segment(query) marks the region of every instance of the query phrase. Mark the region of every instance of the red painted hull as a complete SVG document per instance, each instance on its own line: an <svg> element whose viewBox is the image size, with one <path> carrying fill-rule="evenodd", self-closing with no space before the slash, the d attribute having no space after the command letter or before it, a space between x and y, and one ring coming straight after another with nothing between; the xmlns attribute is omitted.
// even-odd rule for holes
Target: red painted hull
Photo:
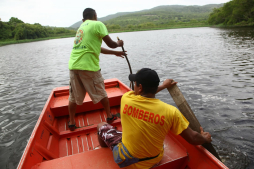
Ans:
<svg viewBox="0 0 254 169"><path fill-rule="evenodd" d="M75 118L76 124L79 128L72 132L68 128L68 100L69 92L68 87L60 87L54 89L51 93L39 118L32 133L19 164L17 169L66 169L82 169L87 168L102 169L115 169L119 168L115 162L114 162L112 153L109 148L101 148L97 139L97 132L96 130L97 124L106 120L106 114L101 104L99 103L94 105L88 95L86 97L82 106L78 106L77 113ZM189 169L227 169L227 167L201 146L192 146L179 136L168 133L168 134L164 142L164 155L162 160L156 169L182 169L186 168ZM109 99L112 113L115 114L120 112L120 101L123 94L131 89L129 88L117 79L111 79L109 80L105 80L105 86ZM121 131L121 122L119 118L112 125Z"/></svg>

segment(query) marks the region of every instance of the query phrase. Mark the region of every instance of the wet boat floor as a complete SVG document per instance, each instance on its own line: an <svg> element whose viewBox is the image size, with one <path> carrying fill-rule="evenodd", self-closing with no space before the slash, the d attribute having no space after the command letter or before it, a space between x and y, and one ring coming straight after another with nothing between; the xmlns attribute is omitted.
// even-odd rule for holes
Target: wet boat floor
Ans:
<svg viewBox="0 0 254 169"><path fill-rule="evenodd" d="M70 131L68 127L69 116L65 116L56 118L57 119L59 134L60 132L59 147L59 157L62 157L80 153L97 149L101 148L98 141L97 130L97 124L101 123L106 121L106 113L103 108L100 110L96 110L88 112L80 113L76 114L75 118L76 124L77 129L73 131ZM111 107L111 111L113 115L119 113L120 107L121 106L117 106L115 107ZM116 127L117 129L121 131L122 130L120 122L120 119L115 121L112 125Z"/></svg>
<svg viewBox="0 0 254 169"><path fill-rule="evenodd" d="M69 116L56 117L59 133L60 134L59 141L59 157L65 157L73 155L77 155L81 153L93 151L98 151L99 154L100 149L109 149L107 148L101 148L98 141L97 128L97 124L101 122L106 122L106 113L103 108L99 110L95 110L87 112L81 113L76 114L75 118L77 129L71 132L68 127ZM173 163L179 163L179 165L183 165L187 160L187 153L184 147L170 134L165 137L166 138L164 142L164 155L162 161L159 163L162 165L170 162ZM120 119L118 119L111 124L118 130L122 130ZM118 114L120 110L120 106L111 107L111 112L114 114ZM106 156L110 155L108 153L113 156L112 152L107 152ZM101 153L103 154L103 150Z"/></svg>

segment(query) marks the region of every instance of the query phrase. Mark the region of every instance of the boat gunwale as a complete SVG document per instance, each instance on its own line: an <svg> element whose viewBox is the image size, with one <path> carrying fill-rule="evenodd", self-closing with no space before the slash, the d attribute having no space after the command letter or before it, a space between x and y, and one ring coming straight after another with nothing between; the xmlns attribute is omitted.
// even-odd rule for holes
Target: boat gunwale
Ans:
<svg viewBox="0 0 254 169"><path fill-rule="evenodd" d="M28 155L29 150L32 148L33 144L36 140L35 141L35 136L40 126L44 124L43 116L45 115L46 111L50 106L51 102L55 97L54 93L58 91L64 91L69 89L69 86L65 86L61 87L57 87L52 90L43 108L35 126L30 137L19 162L17 169L19 169L23 168L24 162L25 162ZM207 158L211 160L211 162L219 168L228 169L226 166L201 145L192 145L196 150L203 154ZM124 88L125 88L127 92L132 90L126 85L122 82L116 78L112 78L114 79L108 79L104 80L105 86L107 82L108 83L113 82L111 83L116 82ZM194 154L195 157L195 152L188 151L187 145L186 144L184 139L179 136L176 136L175 139L182 144L182 146L186 148L187 150L187 154ZM68 131L61 131L63 132L59 132L59 136L62 137L67 137L71 133ZM91 130L91 129L95 128L95 125L87 126L89 128L86 128ZM79 129L75 132L81 132L86 129ZM116 123L121 123L120 119L113 122ZM188 167L193 168L189 166L189 164L190 160L187 164Z"/></svg>
<svg viewBox="0 0 254 169"><path fill-rule="evenodd" d="M23 164L26 159L27 154L31 147L33 142L35 141L34 136L35 136L38 129L41 124L42 126L42 119L44 115L46 112L46 110L49 105L51 98L52 100L53 95L57 88L54 88L51 92L46 103L41 112L42 112L39 117L35 126L30 137L29 136L29 140L25 148L20 161L17 168L18 169L22 168Z"/></svg>
<svg viewBox="0 0 254 169"><path fill-rule="evenodd" d="M46 113L46 109L50 106L51 100L55 97L54 93L55 93L62 90L62 91L69 90L69 86L61 86L63 87L59 87L53 88L42 110L39 117L31 134L29 138L29 140L25 148L18 165L17 168L17 169L21 169L22 168L27 156L29 151L32 147L31 147L36 140L34 139L40 125L43 125L43 120L42 120L45 113ZM128 86L123 83L118 79L117 78L113 78L111 79L106 79L104 80L104 84L109 83L117 82L119 85L119 86L121 85L129 91L131 90ZM58 133L61 134L61 132ZM67 132L66 134L68 134Z"/></svg>

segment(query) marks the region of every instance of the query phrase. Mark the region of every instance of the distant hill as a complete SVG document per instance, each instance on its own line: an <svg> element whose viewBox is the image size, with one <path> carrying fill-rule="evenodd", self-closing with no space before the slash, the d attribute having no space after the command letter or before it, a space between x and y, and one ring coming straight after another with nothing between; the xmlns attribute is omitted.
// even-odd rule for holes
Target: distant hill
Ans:
<svg viewBox="0 0 254 169"><path fill-rule="evenodd" d="M195 6L174 5L170 5L158 6L150 9L133 12L122 12L110 15L107 16L102 18L98 18L98 20L103 22L107 25L118 25L123 26L132 25L136 25L150 22L156 25L160 24L164 24L168 22L188 22L192 20L199 21L205 21L208 19L209 15L213 10L215 8L219 8L223 6L223 4L210 4L208 5L201 6L193 5ZM75 28L77 29L83 21L80 21L69 27Z"/></svg>
<svg viewBox="0 0 254 169"><path fill-rule="evenodd" d="M156 7L149 10L136 12L125 15L120 16L103 22L107 25L118 25L122 27L147 24L159 25L163 25L172 23L187 22L207 22L208 17L209 19L209 15L213 10L214 8L218 8L224 5L222 4L216 4L216 5L194 6L183 6L179 5L161 6Z"/></svg>
<svg viewBox="0 0 254 169"><path fill-rule="evenodd" d="M111 19L124 15L126 15L130 13L133 13L131 12L120 12L118 13L109 15L105 17L99 18L98 19L99 21L104 22ZM82 21L79 21L74 24L69 27L73 28L79 28L79 27L82 23Z"/></svg>

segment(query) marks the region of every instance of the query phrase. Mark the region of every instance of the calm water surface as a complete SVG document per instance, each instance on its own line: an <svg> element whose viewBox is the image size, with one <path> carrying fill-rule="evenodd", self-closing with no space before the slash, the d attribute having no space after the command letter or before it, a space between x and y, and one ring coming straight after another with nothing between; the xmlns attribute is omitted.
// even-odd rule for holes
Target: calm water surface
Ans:
<svg viewBox="0 0 254 169"><path fill-rule="evenodd" d="M254 74L254 29L247 28L235 29L203 28L191 28L187 29L178 29L151 31L110 34L113 40L118 36L125 41L125 47L134 72L143 67L154 68L162 79L172 78L177 82L181 90L204 129L212 134L213 144L226 165L230 168L237 169L254 169L254 163ZM68 38L21 44L17 44L0 47L0 169L11 169L16 168L32 131L47 99L52 89L61 86L67 86L69 81L68 70L68 62L74 38ZM109 55L100 55L102 72L104 79L117 78L129 85L128 78L129 70L126 60ZM157 97L170 104L175 104L166 90L159 93Z"/></svg>

